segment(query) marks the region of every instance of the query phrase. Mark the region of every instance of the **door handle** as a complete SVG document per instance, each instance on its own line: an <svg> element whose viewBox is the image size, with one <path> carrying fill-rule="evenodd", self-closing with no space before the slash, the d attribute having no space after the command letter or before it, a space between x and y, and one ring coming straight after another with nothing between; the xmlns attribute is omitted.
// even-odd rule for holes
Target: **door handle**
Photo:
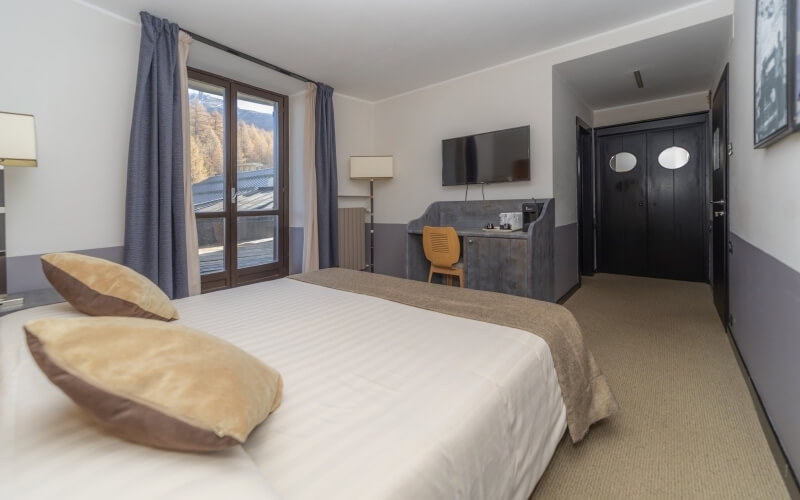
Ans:
<svg viewBox="0 0 800 500"><path fill-rule="evenodd" d="M725 200L716 200L714 201L713 201L708 202L712 205L716 205L718 204L724 206L725 204Z"/></svg>

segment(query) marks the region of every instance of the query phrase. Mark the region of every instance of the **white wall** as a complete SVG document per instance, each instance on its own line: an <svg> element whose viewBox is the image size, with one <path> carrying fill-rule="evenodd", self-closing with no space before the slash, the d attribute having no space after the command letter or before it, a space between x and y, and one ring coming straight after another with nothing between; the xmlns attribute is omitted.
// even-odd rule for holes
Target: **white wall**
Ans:
<svg viewBox="0 0 800 500"><path fill-rule="evenodd" d="M577 223L578 219L577 196L577 161L576 154L577 150L576 117L578 117L591 127L594 126L592 112L576 93L564 80L555 68L553 74L553 109L552 120L553 142L553 190L556 201L556 215L557 225L563 225Z"/></svg>
<svg viewBox="0 0 800 500"><path fill-rule="evenodd" d="M800 184L800 133L796 133L765 149L753 149L754 114L753 110L754 10L751 0L736 0L735 35L731 48L730 67L730 114L731 140L734 152L730 165L730 227L732 232L796 270L800 270L800 198L798 188Z"/></svg>
<svg viewBox="0 0 800 500"><path fill-rule="evenodd" d="M594 110L594 127L601 127L665 117L706 111L710 109L709 92L699 92L615 107Z"/></svg>
<svg viewBox="0 0 800 500"><path fill-rule="evenodd" d="M441 187L441 140L445 138L527 124L531 124L532 181L498 184L486 187L486 197L496 199L549 197L554 195L553 102L552 65L732 14L733 0L710 0L700 4L683 9L502 65L467 75L412 92L377 102L375 106L375 151L395 156L395 178L376 186L376 200L387 207L376 211L376 221L383 223L404 223L420 215L432 201L464 199L463 187ZM562 225L569 222L569 215L560 211L555 224ZM479 188L473 186L469 199L480 199Z"/></svg>
<svg viewBox="0 0 800 500"><path fill-rule="evenodd" d="M441 141L447 138L531 124L532 181L490 185L486 187L487 199L546 197L552 196L552 168L548 159L551 147L549 134L543 132L550 129L551 106L549 99L538 98L530 89L541 89L542 94L550 94L551 75L538 70L535 64L528 62L501 67L395 98L376 103L375 151L394 155L395 166L394 179L376 185L376 200L389 208L375 215L379 222L404 223L421 215L428 204L434 201L464 199L464 186L446 187L441 186ZM469 199L480 199L480 187L472 187Z"/></svg>
<svg viewBox="0 0 800 500"><path fill-rule="evenodd" d="M36 169L7 169L6 191L8 255L15 256L56 251L118 246L122 244L127 153L139 44L139 27L127 21L112 17L77 3L68 1L28 0L3 3L3 27L0 31L2 51L2 74L0 78L0 110L35 114L39 165Z"/></svg>
<svg viewBox="0 0 800 500"><path fill-rule="evenodd" d="M384 153L374 150L374 134L375 130L374 117L374 104L360 99L334 94L334 108L336 127L338 190L340 195L360 195L369 194L368 181L360 180L351 180L349 176L349 156L365 156ZM368 198L350 198L342 196L339 200L339 207L359 206L368 207ZM380 184L387 181L380 180L375 183Z"/></svg>

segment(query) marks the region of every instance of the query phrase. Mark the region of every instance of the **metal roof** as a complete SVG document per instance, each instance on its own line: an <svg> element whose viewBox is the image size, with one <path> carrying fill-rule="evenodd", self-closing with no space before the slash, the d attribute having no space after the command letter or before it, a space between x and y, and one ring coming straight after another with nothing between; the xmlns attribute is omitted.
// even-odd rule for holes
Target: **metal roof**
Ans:
<svg viewBox="0 0 800 500"><path fill-rule="evenodd" d="M239 210L257 210L274 208L274 193L275 171L274 166L252 170L237 172L238 195L237 200L237 206ZM218 174L192 185L192 192L195 211L204 212L217 212L223 210L225 182L222 174Z"/></svg>

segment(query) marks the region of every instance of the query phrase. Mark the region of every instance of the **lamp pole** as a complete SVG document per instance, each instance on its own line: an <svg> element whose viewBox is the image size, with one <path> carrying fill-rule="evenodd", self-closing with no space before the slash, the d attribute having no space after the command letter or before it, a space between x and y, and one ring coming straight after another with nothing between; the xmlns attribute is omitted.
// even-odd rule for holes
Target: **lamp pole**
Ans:
<svg viewBox="0 0 800 500"><path fill-rule="evenodd" d="M374 178L370 178L370 243L370 272L374 273L375 264L374 263Z"/></svg>

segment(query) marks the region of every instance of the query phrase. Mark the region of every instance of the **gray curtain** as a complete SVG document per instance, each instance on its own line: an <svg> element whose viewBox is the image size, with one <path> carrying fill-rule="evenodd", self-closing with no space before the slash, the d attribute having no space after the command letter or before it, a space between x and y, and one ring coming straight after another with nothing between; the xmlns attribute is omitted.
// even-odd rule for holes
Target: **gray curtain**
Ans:
<svg viewBox="0 0 800 500"><path fill-rule="evenodd" d="M339 262L338 249L338 189L333 98L333 88L317 82L315 114L315 130L316 134L315 143L317 202L319 255L319 269L338 267Z"/></svg>
<svg viewBox="0 0 800 500"><path fill-rule="evenodd" d="M124 257L125 264L152 280L171 298L180 298L188 295L184 193L180 71L178 61L178 26L141 11L140 16L142 25L138 69L128 159Z"/></svg>

